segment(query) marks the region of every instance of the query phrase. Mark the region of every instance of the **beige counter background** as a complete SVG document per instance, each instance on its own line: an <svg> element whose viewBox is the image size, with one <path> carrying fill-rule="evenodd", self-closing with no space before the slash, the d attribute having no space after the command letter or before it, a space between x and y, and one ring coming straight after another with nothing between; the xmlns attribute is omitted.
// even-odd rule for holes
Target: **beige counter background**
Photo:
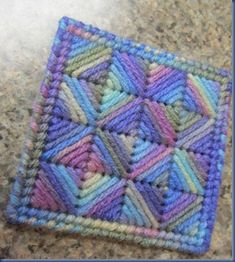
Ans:
<svg viewBox="0 0 235 262"><path fill-rule="evenodd" d="M224 67L231 70L231 1L227 0L135 0L36 0L0 0L0 7L0 165L0 258L7 258L147 258L163 259L178 258L191 258L195 256L154 248L142 248L137 245L133 245L100 238L80 237L76 235L66 235L23 226L13 226L8 224L3 214L9 194L11 184L14 179L26 128L28 124L32 102L38 91L54 34L57 28L57 22L61 16L66 15L93 25L156 47L160 47L181 54L187 58L203 61L217 67ZM210 251L202 257L219 259L231 258L231 233L232 229L231 216L231 179L232 175L231 154L231 128L230 126L226 159L215 227Z"/></svg>

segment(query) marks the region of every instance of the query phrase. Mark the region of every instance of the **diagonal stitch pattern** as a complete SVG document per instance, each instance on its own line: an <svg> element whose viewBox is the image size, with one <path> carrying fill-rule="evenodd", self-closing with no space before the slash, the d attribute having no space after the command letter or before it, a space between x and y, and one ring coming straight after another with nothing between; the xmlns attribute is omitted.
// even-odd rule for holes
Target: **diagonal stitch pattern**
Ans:
<svg viewBox="0 0 235 262"><path fill-rule="evenodd" d="M224 155L228 108L231 91L231 82L229 73L222 69L216 69L196 62L188 61L173 54L139 44L65 17L61 19L47 67L46 76L41 86L41 94L34 106L34 114L31 122L29 134L7 210L7 215L10 222L31 224L35 226L45 226L52 229L91 235L99 235L134 241L143 245L153 245L187 252L202 253L208 249L214 222Z"/></svg>

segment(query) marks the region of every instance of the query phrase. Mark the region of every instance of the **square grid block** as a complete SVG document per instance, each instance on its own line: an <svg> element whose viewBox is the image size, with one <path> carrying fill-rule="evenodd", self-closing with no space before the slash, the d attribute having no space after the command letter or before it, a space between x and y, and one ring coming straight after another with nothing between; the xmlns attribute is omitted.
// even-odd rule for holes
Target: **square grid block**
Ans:
<svg viewBox="0 0 235 262"><path fill-rule="evenodd" d="M154 49L114 35L83 23L64 17L60 22L49 59L45 78L41 86L40 95L34 105L34 112L18 172L7 210L8 220L14 223L26 223L36 226L45 226L52 229L91 235L101 235L123 240L130 240L147 246L152 245L196 253L204 253L209 247L215 216L223 163L229 103L231 92L231 76L226 70L218 69L182 58L162 50Z"/></svg>

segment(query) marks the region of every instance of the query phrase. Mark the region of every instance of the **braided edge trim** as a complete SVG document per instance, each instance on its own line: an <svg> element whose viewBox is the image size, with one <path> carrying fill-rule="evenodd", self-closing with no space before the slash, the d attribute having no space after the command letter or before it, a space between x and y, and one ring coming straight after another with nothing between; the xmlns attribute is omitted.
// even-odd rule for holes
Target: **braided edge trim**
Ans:
<svg viewBox="0 0 235 262"><path fill-rule="evenodd" d="M131 40L124 39L107 32L63 16L60 21L47 66L46 76L41 85L41 95L37 98L33 108L33 115L31 121L30 127L18 169L16 178L7 208L6 214L10 223L26 223L35 226L44 226L51 229L68 232L78 232L84 235L98 235L107 236L122 240L131 240L145 246L153 245L186 252L191 252L199 254L204 253L208 250L216 214L216 209L219 192L224 156L225 143L230 95L232 89L230 73L223 69L218 69L196 62L187 60L162 50L158 50L145 45L136 43ZM27 208L30 200L29 196L31 192L38 169L39 163L39 158L43 148L43 143L46 136L51 111L53 107L55 98L61 81L66 57L69 51L69 44L74 32L73 30L83 30L86 37L95 37L99 36L99 39L103 39L112 47L141 57L150 61L179 69L220 82L223 86L220 95L219 101L221 110L217 113L217 117L214 141L215 151L216 153L213 159L216 163L215 168L210 170L206 187L206 196L203 203L203 218L207 222L209 227L206 235L202 236L201 246L195 244L192 238L162 231L154 238L146 237L148 229L131 226L126 226L122 224L113 223L91 219L86 219L69 215ZM218 150L218 144L222 149ZM119 226L119 233L116 227ZM130 233L126 233L127 228Z"/></svg>

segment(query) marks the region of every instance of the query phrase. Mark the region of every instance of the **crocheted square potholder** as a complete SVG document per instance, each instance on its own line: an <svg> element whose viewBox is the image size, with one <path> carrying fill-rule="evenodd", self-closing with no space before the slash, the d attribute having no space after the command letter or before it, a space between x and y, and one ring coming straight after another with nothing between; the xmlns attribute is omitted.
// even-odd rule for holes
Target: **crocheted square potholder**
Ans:
<svg viewBox="0 0 235 262"><path fill-rule="evenodd" d="M224 154L231 83L230 75L227 71L184 59L173 54L125 39L65 17L60 22L46 70L39 97L35 103L29 132L7 210L8 220L13 223L26 223L35 226L45 226L51 229L69 232L78 232L82 234L108 236L116 239L133 241L147 246L151 245L195 253L203 253L208 249L215 218Z"/></svg>

